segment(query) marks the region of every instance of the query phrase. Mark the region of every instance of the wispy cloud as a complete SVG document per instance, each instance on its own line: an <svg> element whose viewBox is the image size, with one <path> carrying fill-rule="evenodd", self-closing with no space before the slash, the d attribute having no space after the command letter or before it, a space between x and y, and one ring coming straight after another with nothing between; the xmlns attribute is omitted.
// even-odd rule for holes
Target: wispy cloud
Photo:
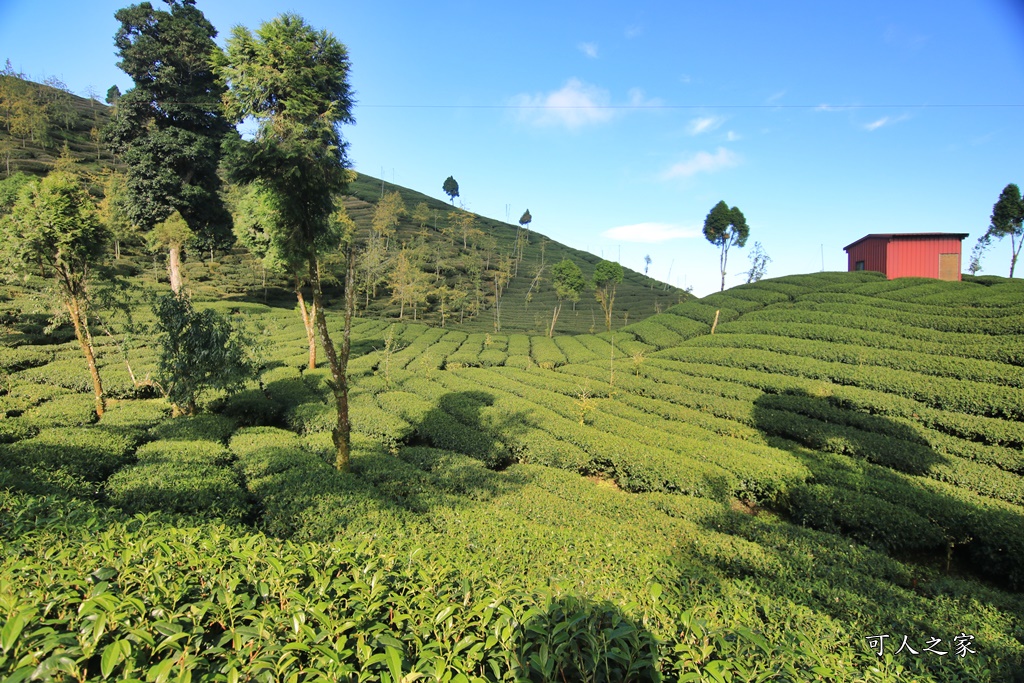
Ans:
<svg viewBox="0 0 1024 683"><path fill-rule="evenodd" d="M894 117L885 116L862 126L864 129L870 132L877 130L885 126L892 125L906 120L909 118L906 114Z"/></svg>
<svg viewBox="0 0 1024 683"><path fill-rule="evenodd" d="M658 243L676 239L684 239L698 237L703 233L698 228L667 223L646 222L615 227L603 232L602 236L606 238L624 242L643 243Z"/></svg>
<svg viewBox="0 0 1024 683"><path fill-rule="evenodd" d="M783 98L787 94L787 90L782 90L773 94L766 99L766 104L775 104Z"/></svg>
<svg viewBox="0 0 1024 683"><path fill-rule="evenodd" d="M691 120L687 126L687 130L690 135L697 135L715 130L724 122L724 118L716 116L708 116L706 117L699 117Z"/></svg>
<svg viewBox="0 0 1024 683"><path fill-rule="evenodd" d="M727 132L726 137L727 141L732 142L737 141L741 139L740 135L734 131L731 130Z"/></svg>
<svg viewBox="0 0 1024 683"><path fill-rule="evenodd" d="M633 107L657 107L662 105L663 101L658 98L646 98L644 91L639 88L633 88L628 91L629 105Z"/></svg>
<svg viewBox="0 0 1024 683"><path fill-rule="evenodd" d="M734 152L720 146L714 153L703 151L698 152L673 165L662 174L663 179L670 179L680 177L689 177L701 173L710 173L737 166L741 161L740 156Z"/></svg>
<svg viewBox="0 0 1024 683"><path fill-rule="evenodd" d="M643 32L643 26L636 24L627 26L625 30L624 34L627 39L633 39L640 36Z"/></svg>
<svg viewBox="0 0 1024 683"><path fill-rule="evenodd" d="M629 107L656 107L663 103L659 99L646 97L642 89L634 88L628 91L628 103L612 105L610 91L572 78L560 89L549 93L519 94L510 99L510 105L519 109L518 116L520 120L540 127L559 126L574 130L588 125L606 123L627 112Z"/></svg>
<svg viewBox="0 0 1024 683"><path fill-rule="evenodd" d="M577 48L585 55L589 58L596 59L598 58L598 47L596 43L588 42L582 42L577 45Z"/></svg>
<svg viewBox="0 0 1024 683"><path fill-rule="evenodd" d="M821 112L831 112L840 111L843 107L838 107L831 105L823 103L815 107L814 111Z"/></svg>
<svg viewBox="0 0 1024 683"><path fill-rule="evenodd" d="M546 94L540 93L530 95L523 93L512 98L511 104L519 108L519 119L537 126L564 126L570 129L574 129L591 124L609 122L615 115L615 110L608 108L612 96L603 88L588 84L576 78L571 78L560 89Z"/></svg>
<svg viewBox="0 0 1024 683"><path fill-rule="evenodd" d="M683 74L679 77L679 81L684 84L690 84L692 81L692 77L687 74Z"/></svg>

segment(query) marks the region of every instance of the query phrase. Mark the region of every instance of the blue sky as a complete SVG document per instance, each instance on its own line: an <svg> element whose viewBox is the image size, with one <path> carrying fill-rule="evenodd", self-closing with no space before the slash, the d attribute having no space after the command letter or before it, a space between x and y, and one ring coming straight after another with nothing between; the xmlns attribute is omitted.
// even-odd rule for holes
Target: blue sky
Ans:
<svg viewBox="0 0 1024 683"><path fill-rule="evenodd" d="M941 231L968 233L965 255L987 227L992 206L1006 183L1024 184L1024 8L1018 0L775 2L541 3L444 2L406 3L198 0L198 6L226 38L234 24L254 27L284 11L296 12L317 28L330 30L350 49L357 124L344 129L355 168L444 199L441 183L450 174L458 180L466 209L514 222L529 207L535 231L643 271L645 254L651 256L650 274L703 295L718 289L718 251L699 234L706 214L719 199L742 209L752 230L747 248L730 252L727 287L740 283L755 239L771 257L768 276L847 268L843 246L870 232ZM0 57L37 80L56 75L78 94L132 84L115 66L113 13L128 1L0 0ZM1008 274L1009 241L989 251L982 273Z"/></svg>

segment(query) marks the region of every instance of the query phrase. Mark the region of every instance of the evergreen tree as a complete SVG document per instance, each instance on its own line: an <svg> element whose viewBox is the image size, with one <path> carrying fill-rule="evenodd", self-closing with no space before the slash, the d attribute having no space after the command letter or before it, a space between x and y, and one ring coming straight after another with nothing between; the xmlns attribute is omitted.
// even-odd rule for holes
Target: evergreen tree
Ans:
<svg viewBox="0 0 1024 683"><path fill-rule="evenodd" d="M231 129L222 113L222 89L213 70L213 58L219 51L213 39L218 34L192 0L165 0L170 11L156 10L148 1L119 10L114 16L121 24L115 36L120 68L133 78L135 86L120 97L104 136L126 167L127 212L131 221L147 232L177 210L202 249L230 246L232 239L231 218L220 197L221 182L217 174L222 141ZM169 272L173 287L180 287L181 278L179 270L181 245L166 243L169 253Z"/></svg>
<svg viewBox="0 0 1024 683"><path fill-rule="evenodd" d="M333 436L336 451L335 464L340 471L349 469L350 437L347 373L352 315L354 310L355 260L354 237L351 229L338 240L334 198L342 192L351 176L346 170L346 145L339 132L341 123L353 123L347 48L330 33L313 29L299 16L286 13L263 25L254 33L243 27L233 29L219 72L230 88L227 98L229 117L237 122L252 116L259 124L253 141L234 139L230 145L229 164L233 177L242 182L259 181L266 190L278 217L273 238L288 258L305 262L314 300L315 322L330 368L338 417ZM319 265L322 254L337 249L340 241L346 263L344 332L340 350L334 347L326 322Z"/></svg>

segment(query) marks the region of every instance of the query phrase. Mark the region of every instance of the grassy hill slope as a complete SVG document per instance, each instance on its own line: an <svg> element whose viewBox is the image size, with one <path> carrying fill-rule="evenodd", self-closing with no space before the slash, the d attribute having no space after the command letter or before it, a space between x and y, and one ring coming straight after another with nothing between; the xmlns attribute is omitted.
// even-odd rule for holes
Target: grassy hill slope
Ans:
<svg viewBox="0 0 1024 683"><path fill-rule="evenodd" d="M1024 460L1024 323L1019 313L1024 289L1018 281L984 277L961 283L886 279L872 273L829 273L773 279L681 304L612 333L555 336L486 333L362 318L355 327L352 371L353 472L340 475L326 464L333 421L325 370L304 371L303 329L294 311L232 300L208 304L246 317L266 343L267 368L243 393L208 397L204 415L170 420L165 401L137 394L113 339L97 339L105 382L117 399L99 424L91 414L88 375L67 335L49 338L21 298L6 303L0 362L6 375L0 406L0 535L7 551L0 564L0 603L4 607L0 672L14 679L127 677L260 678L399 680L415 671L429 680L665 680L1020 681L1024 670ZM136 374L153 371L156 351L144 347L130 352Z"/></svg>

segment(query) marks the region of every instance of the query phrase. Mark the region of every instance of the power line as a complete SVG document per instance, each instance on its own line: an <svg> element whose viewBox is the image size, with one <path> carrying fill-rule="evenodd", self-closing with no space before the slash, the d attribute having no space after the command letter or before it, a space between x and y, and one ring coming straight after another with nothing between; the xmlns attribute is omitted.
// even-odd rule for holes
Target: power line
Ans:
<svg viewBox="0 0 1024 683"><path fill-rule="evenodd" d="M960 103L910 104L904 103L882 104L845 104L841 105L821 104L814 105L806 104L787 105L765 104L703 104L681 105L519 105L515 104L495 105L402 104L366 104L358 103L354 106L362 108L395 109L510 109L533 110L587 109L610 110L677 110L700 109L812 109L826 112L856 109L909 108L924 109L959 108L1024 108L1024 103L1017 104L1009 103Z"/></svg>

